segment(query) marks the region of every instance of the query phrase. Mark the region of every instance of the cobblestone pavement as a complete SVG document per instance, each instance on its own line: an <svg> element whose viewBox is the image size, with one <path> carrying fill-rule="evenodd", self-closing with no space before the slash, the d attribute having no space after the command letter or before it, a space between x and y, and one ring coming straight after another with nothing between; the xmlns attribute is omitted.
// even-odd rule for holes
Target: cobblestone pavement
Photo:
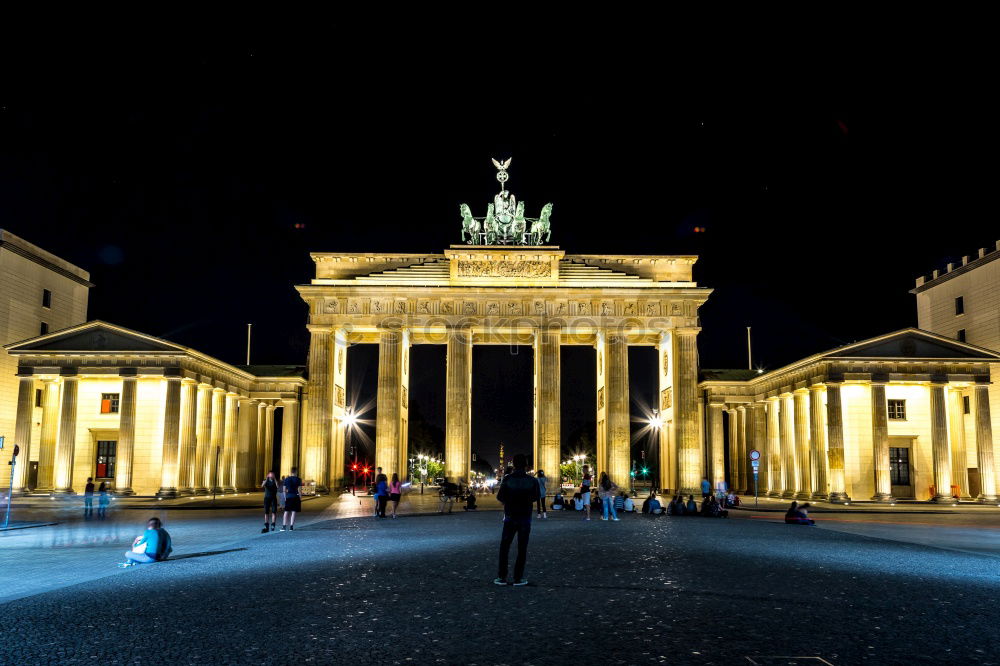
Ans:
<svg viewBox="0 0 1000 666"><path fill-rule="evenodd" d="M997 557L880 539L827 529L783 525L773 520L623 517L622 522L583 521L575 514L554 513L533 525L526 588L493 586L501 516L496 512L415 515L381 522L366 515L342 518L341 504L334 503L293 532L240 536L211 554L126 570L0 604L4 633L0 654L2 663L353 664L641 664L646 663L739 664L749 655L816 655L834 664L998 663L1000 652L995 598L1000 588ZM106 548L71 548L77 558L50 563L53 575L86 559L110 568L122 543ZM186 542L194 527L176 529L177 553L195 555ZM42 548L35 558L48 563L54 549ZM4 574L19 565L4 558Z"/></svg>

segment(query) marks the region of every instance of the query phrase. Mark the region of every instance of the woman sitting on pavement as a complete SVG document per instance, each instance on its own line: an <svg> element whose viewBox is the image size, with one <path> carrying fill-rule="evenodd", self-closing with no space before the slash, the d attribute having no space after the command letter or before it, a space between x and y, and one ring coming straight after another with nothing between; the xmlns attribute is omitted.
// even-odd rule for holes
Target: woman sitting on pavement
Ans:
<svg viewBox="0 0 1000 666"><path fill-rule="evenodd" d="M585 508L581 492L576 492L573 497L574 506L575 510L579 511L583 511Z"/></svg>
<svg viewBox="0 0 1000 666"><path fill-rule="evenodd" d="M643 513L647 513L654 516L660 515L664 513L664 509L657 498L655 492L651 492L648 498L643 502Z"/></svg>
<svg viewBox="0 0 1000 666"><path fill-rule="evenodd" d="M631 497L624 496L623 503L623 511L630 513L635 512L635 503Z"/></svg>
<svg viewBox="0 0 1000 666"><path fill-rule="evenodd" d="M555 496L553 499L551 507L554 510L564 510L564 500L562 495L560 491L557 491Z"/></svg>
<svg viewBox="0 0 1000 666"><path fill-rule="evenodd" d="M808 510L811 505L808 502L800 506L794 500L785 515L785 523L788 524L814 525L816 523L808 517Z"/></svg>
<svg viewBox="0 0 1000 666"><path fill-rule="evenodd" d="M741 501L738 495L731 489L727 497L727 501L726 503L728 507L735 507L741 505Z"/></svg>
<svg viewBox="0 0 1000 666"><path fill-rule="evenodd" d="M691 493L685 506L685 515L698 516L698 507Z"/></svg>
<svg viewBox="0 0 1000 666"><path fill-rule="evenodd" d="M707 515L710 517L719 517L728 518L728 511L724 509L714 496L710 498Z"/></svg>
<svg viewBox="0 0 1000 666"><path fill-rule="evenodd" d="M148 520L144 533L135 539L131 550L125 553L126 561L117 565L123 568L130 567L140 564L151 563L166 560L172 551L172 545L169 533L162 527L162 523L159 518L154 517Z"/></svg>
<svg viewBox="0 0 1000 666"><path fill-rule="evenodd" d="M471 489L466 499L466 506L462 508L466 511L473 511L477 509L475 493Z"/></svg>

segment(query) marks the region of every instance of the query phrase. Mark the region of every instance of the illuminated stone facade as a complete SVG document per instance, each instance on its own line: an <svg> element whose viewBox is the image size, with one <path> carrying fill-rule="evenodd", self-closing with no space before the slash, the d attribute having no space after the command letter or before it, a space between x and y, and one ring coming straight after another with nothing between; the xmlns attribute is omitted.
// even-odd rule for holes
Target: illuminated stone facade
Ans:
<svg viewBox="0 0 1000 666"><path fill-rule="evenodd" d="M379 344L375 463L389 473L407 471L409 348L416 344L444 344L447 348L445 474L456 480L468 480L471 460L471 419L472 351L473 345L530 344L534 349L534 467L557 470L560 462L560 348L564 345L589 345L596 349L597 468L623 484L630 474L630 429L627 345L644 345L657 347L663 422L660 445L662 487L695 490L701 478L704 456L698 414L697 373L698 309L712 291L692 282L693 256L567 255L557 247L453 246L441 254L315 253L316 278L297 289L309 306L310 354L310 398L305 417L303 455L305 474L322 486L339 484L343 474L346 406L346 347L356 343Z"/></svg>
<svg viewBox="0 0 1000 666"><path fill-rule="evenodd" d="M771 372L750 378L731 379L708 372L700 386L704 402L710 454L709 477L715 484L725 481L740 492L754 492L749 450L761 452L758 485L761 496L839 501L913 499L952 502L954 496L986 502L998 501L989 393L991 376L1000 372L1000 353L917 329L907 329L815 355ZM729 423L729 437L724 439L724 419Z"/></svg>
<svg viewBox="0 0 1000 666"><path fill-rule="evenodd" d="M170 497L187 494L229 493L257 488L269 468L284 473L298 463L299 417L306 381L294 367L252 366L239 368L177 344L103 322L93 321L7 346L7 353L16 360L18 442L26 459L39 460L38 478L33 483L20 465L14 480L15 492L81 493L88 477L107 482L116 493ZM284 409L280 461L275 459L274 413L276 408ZM35 391L42 389L40 405L36 407Z"/></svg>

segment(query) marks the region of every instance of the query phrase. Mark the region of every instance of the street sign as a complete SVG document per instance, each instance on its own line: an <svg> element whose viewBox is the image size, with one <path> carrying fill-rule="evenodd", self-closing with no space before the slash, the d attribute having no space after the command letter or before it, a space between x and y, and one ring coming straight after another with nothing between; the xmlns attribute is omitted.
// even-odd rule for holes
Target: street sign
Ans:
<svg viewBox="0 0 1000 666"><path fill-rule="evenodd" d="M758 460L753 460L752 459L751 464L755 471L758 467L759 469L760 461Z"/></svg>
<svg viewBox="0 0 1000 666"><path fill-rule="evenodd" d="M760 452L755 449L750 451L749 456L752 461L756 461L759 460L760 456Z"/></svg>
<svg viewBox="0 0 1000 666"><path fill-rule="evenodd" d="M0 449L2 449L4 448L5 436L0 436Z"/></svg>

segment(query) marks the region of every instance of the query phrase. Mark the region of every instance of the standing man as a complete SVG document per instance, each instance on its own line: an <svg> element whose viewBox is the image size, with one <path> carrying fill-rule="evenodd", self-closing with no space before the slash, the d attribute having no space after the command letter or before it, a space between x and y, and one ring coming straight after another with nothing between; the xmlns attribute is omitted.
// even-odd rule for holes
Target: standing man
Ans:
<svg viewBox="0 0 1000 666"><path fill-rule="evenodd" d="M93 515L93 499L95 488L92 477L88 477L85 488L84 499L84 519L90 519Z"/></svg>
<svg viewBox="0 0 1000 666"><path fill-rule="evenodd" d="M526 474L527 462L524 454L515 454L513 461L514 471L503 479L496 498L504 505L504 516L499 558L498 576L493 582L497 585L507 585L508 561L509 548L516 534L518 543L513 585L518 586L526 585L528 581L523 578L528 542L530 536L532 511L540 496L539 482Z"/></svg>
<svg viewBox="0 0 1000 666"><path fill-rule="evenodd" d="M283 525L280 531L286 531L286 527L290 530L294 530L294 526L295 514L301 510L301 497L300 490L302 485L302 481L297 475L297 467L292 467L289 475L284 478L283 485L285 497L285 508L283 516ZM291 519L289 522L289 514L291 514Z"/></svg>
<svg viewBox="0 0 1000 666"><path fill-rule="evenodd" d="M701 485L701 490L703 498L708 498L711 493L711 485L707 478L703 478Z"/></svg>

